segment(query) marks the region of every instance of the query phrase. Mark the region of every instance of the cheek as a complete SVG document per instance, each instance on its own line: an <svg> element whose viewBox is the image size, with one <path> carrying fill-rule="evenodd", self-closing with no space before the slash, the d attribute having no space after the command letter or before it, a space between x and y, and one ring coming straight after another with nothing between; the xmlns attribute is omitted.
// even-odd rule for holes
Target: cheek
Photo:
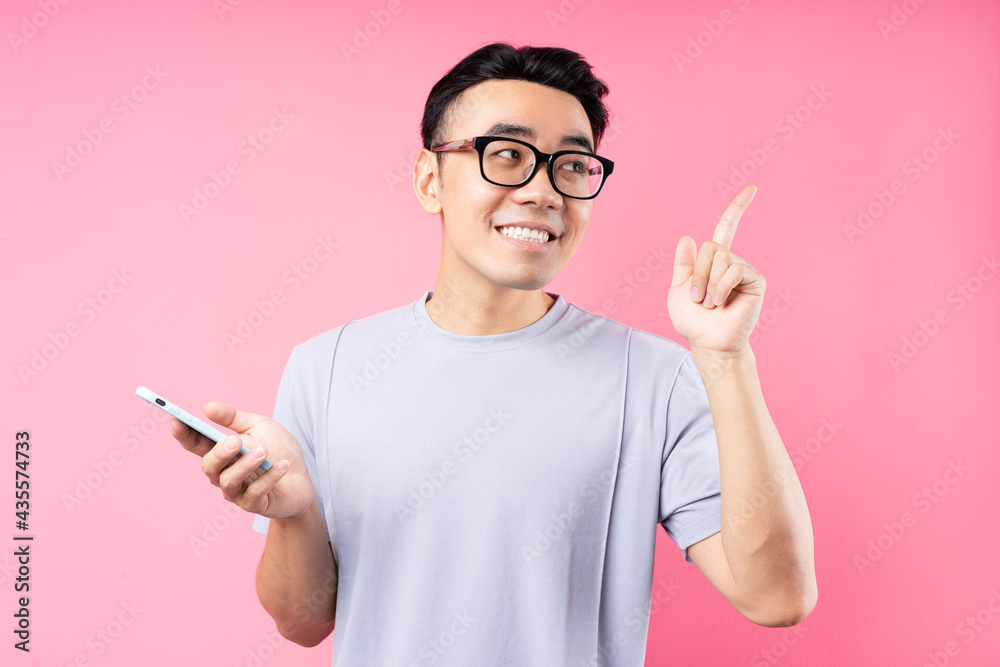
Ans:
<svg viewBox="0 0 1000 667"><path fill-rule="evenodd" d="M581 238L589 225L592 212L592 204L581 202L567 210L567 223L572 226L574 235L577 239Z"/></svg>
<svg viewBox="0 0 1000 667"><path fill-rule="evenodd" d="M508 193L486 182L476 172L475 179L456 179L447 183L447 196L441 199L447 222L455 220L456 228L452 231L461 234L475 234L480 232L483 227L492 225L495 212L503 209L505 197Z"/></svg>

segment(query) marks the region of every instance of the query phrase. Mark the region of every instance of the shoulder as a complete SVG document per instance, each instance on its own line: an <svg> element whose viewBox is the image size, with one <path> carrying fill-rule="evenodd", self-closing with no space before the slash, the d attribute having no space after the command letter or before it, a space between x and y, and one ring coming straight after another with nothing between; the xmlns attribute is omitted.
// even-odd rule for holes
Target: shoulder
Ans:
<svg viewBox="0 0 1000 667"><path fill-rule="evenodd" d="M687 360L691 359L691 352L679 343L669 338L642 329L631 327L630 332L630 342L629 349L630 367L642 370L655 371L656 375L661 378L666 377L675 378Z"/></svg>
<svg viewBox="0 0 1000 667"><path fill-rule="evenodd" d="M623 323L604 315L586 310L575 304L570 303L567 315L577 330L602 330L618 336L624 336L630 339L630 349L634 348L637 353L644 354L660 354L680 358L689 353L687 349L673 340Z"/></svg>
<svg viewBox="0 0 1000 667"><path fill-rule="evenodd" d="M336 327L315 335L299 343L293 347L289 363L297 368L313 368L322 367L329 371L329 365L343 340L360 341L378 339L385 332L397 332L405 327L406 317L411 316L412 304L405 304L378 313L350 320Z"/></svg>
<svg viewBox="0 0 1000 667"><path fill-rule="evenodd" d="M689 350L672 339L635 327L630 326L604 315L586 310L574 304L570 304L567 314L569 326L564 329L565 335L571 339L576 338L586 339L597 337L607 342L612 339L627 341L630 373L637 367L644 370L655 370L657 375L661 376L665 373L675 376L687 357L691 354Z"/></svg>
<svg viewBox="0 0 1000 667"><path fill-rule="evenodd" d="M289 365L296 369L301 369L314 366L327 357L332 358L333 353L342 332L352 322L348 322L339 326L316 335L294 346L289 359Z"/></svg>

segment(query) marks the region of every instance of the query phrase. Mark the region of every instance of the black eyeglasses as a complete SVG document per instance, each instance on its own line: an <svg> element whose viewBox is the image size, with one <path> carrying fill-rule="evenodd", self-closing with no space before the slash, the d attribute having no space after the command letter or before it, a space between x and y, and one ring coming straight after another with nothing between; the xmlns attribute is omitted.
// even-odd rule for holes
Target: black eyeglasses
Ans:
<svg viewBox="0 0 1000 667"><path fill-rule="evenodd" d="M529 143L511 138L491 136L479 136L471 139L462 139L451 141L434 148L434 152L442 152L474 149L478 152L481 174L487 182L506 187L519 187L530 181L542 164L546 165L549 177L555 191L562 195L576 199L593 199L600 191L607 177L612 173L614 165L612 161L592 153L568 150L560 151L550 154L542 152Z"/></svg>

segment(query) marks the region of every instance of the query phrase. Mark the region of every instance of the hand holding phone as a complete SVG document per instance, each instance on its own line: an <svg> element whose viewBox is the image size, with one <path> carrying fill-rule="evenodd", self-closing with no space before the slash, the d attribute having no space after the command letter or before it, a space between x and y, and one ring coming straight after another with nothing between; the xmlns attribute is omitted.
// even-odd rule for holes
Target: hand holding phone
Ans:
<svg viewBox="0 0 1000 667"><path fill-rule="evenodd" d="M247 511L274 519L305 514L318 500L299 445L291 433L276 421L263 415L241 411L229 404L212 401L205 406L205 413L211 420L236 432L229 436L140 385L135 394L176 417L171 422L171 433L185 449L202 457L202 470L213 484L222 490L224 498ZM276 466L265 457L272 453Z"/></svg>
<svg viewBox="0 0 1000 667"><path fill-rule="evenodd" d="M136 390L136 394L148 402L158 407L172 415L188 426L209 438L213 442L218 443L227 437L225 434L143 386L139 386ZM248 447L242 445L235 458L250 453ZM270 470L272 463L266 459L258 466L265 470Z"/></svg>

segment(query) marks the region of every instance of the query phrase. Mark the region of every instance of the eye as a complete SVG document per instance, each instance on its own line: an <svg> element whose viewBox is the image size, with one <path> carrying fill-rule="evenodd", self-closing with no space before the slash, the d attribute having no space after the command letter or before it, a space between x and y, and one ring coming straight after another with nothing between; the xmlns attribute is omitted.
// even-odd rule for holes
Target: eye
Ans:
<svg viewBox="0 0 1000 667"><path fill-rule="evenodd" d="M511 153L510 157L511 159L520 160L521 156L519 149L509 148L499 150L494 154L500 156L505 153Z"/></svg>
<svg viewBox="0 0 1000 667"><path fill-rule="evenodd" d="M569 167L567 168L575 173L579 174L583 174L587 173L587 166L581 161L576 161L565 162L560 166L563 168Z"/></svg>

